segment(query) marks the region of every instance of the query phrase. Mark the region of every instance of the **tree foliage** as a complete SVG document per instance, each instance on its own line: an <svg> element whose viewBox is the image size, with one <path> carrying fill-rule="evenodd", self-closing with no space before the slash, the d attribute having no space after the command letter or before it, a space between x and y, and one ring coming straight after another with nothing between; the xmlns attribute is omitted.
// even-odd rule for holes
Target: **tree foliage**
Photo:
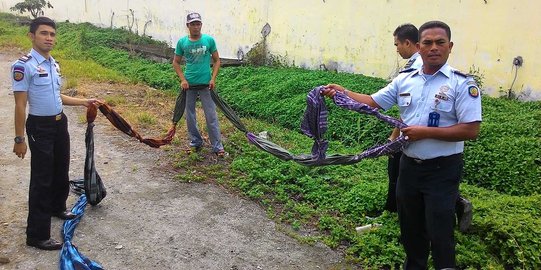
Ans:
<svg viewBox="0 0 541 270"><path fill-rule="evenodd" d="M30 12L33 18L37 18L39 16L43 16L44 12L43 9L46 8L53 8L49 1L41 0L25 0L22 2L18 3L14 6L9 9L12 11L18 11L19 13Z"/></svg>

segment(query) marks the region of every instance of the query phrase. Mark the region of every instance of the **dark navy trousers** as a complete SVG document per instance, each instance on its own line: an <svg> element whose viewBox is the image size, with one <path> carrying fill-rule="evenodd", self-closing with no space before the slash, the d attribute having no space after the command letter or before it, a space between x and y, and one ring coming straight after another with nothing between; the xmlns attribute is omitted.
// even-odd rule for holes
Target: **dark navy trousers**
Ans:
<svg viewBox="0 0 541 270"><path fill-rule="evenodd" d="M400 168L397 185L397 204L401 234L401 239L407 255L404 269L427 269L427 262L431 251L435 269L455 268L455 251L454 228L456 222L455 213L455 204L457 199L459 186L463 170L463 159L461 153L450 156L421 161L402 155L400 162Z"/></svg>
<svg viewBox="0 0 541 270"><path fill-rule="evenodd" d="M63 113L58 116L37 116L29 115L26 122L26 129L31 156L31 170L29 194L29 210L27 222L27 238L38 240L45 240L50 238L51 214L66 210L66 202L69 191L69 177L70 139L68 131L68 122L66 117Z"/></svg>
<svg viewBox="0 0 541 270"><path fill-rule="evenodd" d="M390 156L388 158L387 170L388 174L388 190L386 202L384 209L393 212L397 212L396 192L396 188L399 172L399 166L402 153L401 151L394 153Z"/></svg>

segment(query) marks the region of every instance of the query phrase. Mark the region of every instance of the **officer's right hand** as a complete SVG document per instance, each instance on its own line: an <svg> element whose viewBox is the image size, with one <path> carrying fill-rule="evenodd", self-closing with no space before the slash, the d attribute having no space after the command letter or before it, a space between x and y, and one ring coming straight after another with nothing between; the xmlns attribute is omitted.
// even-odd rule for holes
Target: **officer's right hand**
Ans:
<svg viewBox="0 0 541 270"><path fill-rule="evenodd" d="M321 94L328 97L332 98L338 92L344 92L345 90L345 88L337 84L329 84L325 86Z"/></svg>
<svg viewBox="0 0 541 270"><path fill-rule="evenodd" d="M401 129L402 135L406 136L408 141L412 141L411 142L420 140L430 138L430 130L435 128L432 127L420 126L409 126Z"/></svg>
<svg viewBox="0 0 541 270"><path fill-rule="evenodd" d="M104 101L99 100L94 98L89 98L91 99L86 99L83 105L88 108L90 106L96 106L94 107L99 108L103 103L104 105Z"/></svg>
<svg viewBox="0 0 541 270"><path fill-rule="evenodd" d="M188 90L189 88L189 84L187 80L181 80L181 88L184 90Z"/></svg>
<svg viewBox="0 0 541 270"><path fill-rule="evenodd" d="M336 91L340 92L344 92L345 90L346 89L342 86L337 84L329 84L325 86L325 89L334 89Z"/></svg>
<svg viewBox="0 0 541 270"><path fill-rule="evenodd" d="M25 155L27 151L27 146L26 142L22 142L24 143L14 143L13 151L19 158L24 159Z"/></svg>

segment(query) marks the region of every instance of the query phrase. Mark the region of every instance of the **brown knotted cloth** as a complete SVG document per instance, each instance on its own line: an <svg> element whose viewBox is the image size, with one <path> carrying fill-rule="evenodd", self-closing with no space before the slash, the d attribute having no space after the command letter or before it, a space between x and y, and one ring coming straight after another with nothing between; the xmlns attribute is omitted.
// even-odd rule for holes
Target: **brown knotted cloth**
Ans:
<svg viewBox="0 0 541 270"><path fill-rule="evenodd" d="M135 130L131 126L128 122L107 104L100 104L99 109L106 118L118 129L124 133L139 140L139 141L148 145L154 148L158 148L164 145L170 144L173 136L167 136L162 139L144 138ZM95 119L97 114L97 108L94 106L89 106L87 110L87 119L88 123L92 123Z"/></svg>

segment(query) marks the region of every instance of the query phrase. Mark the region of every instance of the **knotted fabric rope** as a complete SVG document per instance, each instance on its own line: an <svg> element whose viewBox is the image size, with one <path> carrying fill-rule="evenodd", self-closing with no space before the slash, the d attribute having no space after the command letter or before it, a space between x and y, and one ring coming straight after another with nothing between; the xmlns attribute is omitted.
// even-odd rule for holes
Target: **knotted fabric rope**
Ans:
<svg viewBox="0 0 541 270"><path fill-rule="evenodd" d="M70 211L78 216L74 219L65 221L63 227L62 233L64 242L60 256L60 269L65 270L104 270L101 265L87 258L79 252L77 248L71 242L76 228L82 217L87 203L94 205L99 204L106 195L106 190L100 177L95 168L94 155L94 140L93 129L96 124L93 123L97 115L97 108L94 106L89 106L87 110L87 128L85 136L86 152L84 172L84 179L78 180L70 181L70 185L74 192L80 195L79 199L74 208ZM143 139L122 117L106 104L102 104L99 109L116 128L146 144L152 147L158 147L170 143L171 140Z"/></svg>
<svg viewBox="0 0 541 270"><path fill-rule="evenodd" d="M278 145L266 139L249 132L231 107L218 96L215 90L211 91L211 96L215 103L236 128L245 133L249 141L259 148L283 160L292 160L300 164L308 166L339 165L340 164L352 164L360 161L365 158L373 158L396 152L403 148L406 142L406 138L401 136L386 144L373 147L357 155L342 155L336 154L330 155L326 155L328 142L322 138L327 129L327 117L328 113L321 92L324 86L320 86L311 90L307 97L307 107L300 127L304 134L314 139L314 143L311 155L294 155ZM355 111L360 113L372 115L383 121L387 122L394 127L403 128L408 126L396 118L394 118L380 113L377 109L356 101L341 93L337 93L334 97L334 103L340 107ZM172 122L176 123L180 120L184 112L186 101L186 94L183 90L177 98L177 102L175 108ZM174 134L174 130L167 135L170 140Z"/></svg>
<svg viewBox="0 0 541 270"><path fill-rule="evenodd" d="M106 189L102 182L101 178L96 170L94 159L94 140L93 129L95 125L93 122L95 120L97 111L95 106L90 106L87 111L87 127L85 135L86 155L85 159L84 176L83 184L84 188L84 192L88 200L91 205L97 205L106 195Z"/></svg>
<svg viewBox="0 0 541 270"><path fill-rule="evenodd" d="M215 90L210 90L211 96L215 103L235 127L246 134L248 131L247 129L233 110L233 109L218 96ZM181 90L181 92L177 97L172 120L174 124L179 122L185 111L186 103L186 91Z"/></svg>
<svg viewBox="0 0 541 270"><path fill-rule="evenodd" d="M86 151L83 186L84 186L84 192L88 200L91 205L97 205L106 195L106 190L100 177L95 168L94 155L94 140L93 129L96 124L93 123L97 115L97 109L94 105L87 108L87 128L85 137ZM163 145L169 144L172 140L172 136L161 139L143 138L138 132L134 130L128 122L122 118L119 114L106 104L100 104L99 109L114 126L129 136L137 138L140 142L144 143L152 147L157 148ZM77 188L80 182L76 181L72 181L72 187Z"/></svg>
<svg viewBox="0 0 541 270"><path fill-rule="evenodd" d="M301 123L301 129L303 133L309 137L314 139L314 143L312 149L312 157L318 160L325 160L325 153L328 147L328 142L322 138L327 129L327 120L328 112L325 105L324 99L319 91L311 90L307 96L307 107L305 111L303 120Z"/></svg>
<svg viewBox="0 0 541 270"><path fill-rule="evenodd" d="M99 109L114 126L126 134L137 139L141 142L146 144L154 148L158 148L164 145L170 144L172 138L167 137L163 139L143 138L137 131L133 130L130 124L125 120L115 111L111 107L106 104L102 104ZM87 112L87 120L89 114L92 113L94 114L94 119L96 113L94 107L90 106Z"/></svg>
<svg viewBox="0 0 541 270"><path fill-rule="evenodd" d="M314 144L310 155L294 155L278 145L266 139L249 132L231 107L220 98L214 89L210 91L213 100L217 106L237 129L245 133L249 141L259 148L283 160L291 160L307 166L315 166L349 164L357 163L365 158L373 158L393 153L401 150L407 142L407 138L402 135L392 141L382 145L375 146L357 155L325 154L329 143L322 137L327 129L327 120L328 112L321 94L324 86L318 86L309 92L307 98L307 106L301 126L302 133L314 139ZM152 147L156 148L166 144L170 144L175 133L175 128L171 129L163 139L144 139L117 113L104 103L99 108L114 126L125 133ZM380 113L378 109L356 101L341 93L337 93L333 98L334 103L340 107L360 113L374 116L394 127L401 128L408 126L397 119ZM184 113L186 105L186 91L181 91L177 98L173 115L172 123L178 123Z"/></svg>
<svg viewBox="0 0 541 270"><path fill-rule="evenodd" d="M72 244L72 239L74 235L75 229L82 218L83 217L85 208L87 204L87 199L83 193L71 211L73 213L77 215L77 217L71 220L66 220L63 225L62 234L64 243L60 255L60 270L103 270L104 268L99 264L89 259L79 252L75 245Z"/></svg>
<svg viewBox="0 0 541 270"><path fill-rule="evenodd" d="M375 146L357 155L342 155L338 154L326 155L328 142L322 138L327 129L327 117L328 113L324 102L324 98L321 94L323 87L322 85L311 90L307 97L307 107L300 127L304 134L314 139L314 143L311 155L293 155L281 147L267 140L257 136L252 133L247 133L247 137L253 144L283 160L292 160L300 164L308 166L338 165L343 164L351 164L356 163L365 158L374 158L396 152L402 149L408 140L404 136L400 136L394 140L383 145ZM337 93L333 98L335 105L364 114L372 115L383 121L384 121L395 127L402 128L407 127L407 125L395 118L380 113L377 109L356 101L341 93Z"/></svg>

